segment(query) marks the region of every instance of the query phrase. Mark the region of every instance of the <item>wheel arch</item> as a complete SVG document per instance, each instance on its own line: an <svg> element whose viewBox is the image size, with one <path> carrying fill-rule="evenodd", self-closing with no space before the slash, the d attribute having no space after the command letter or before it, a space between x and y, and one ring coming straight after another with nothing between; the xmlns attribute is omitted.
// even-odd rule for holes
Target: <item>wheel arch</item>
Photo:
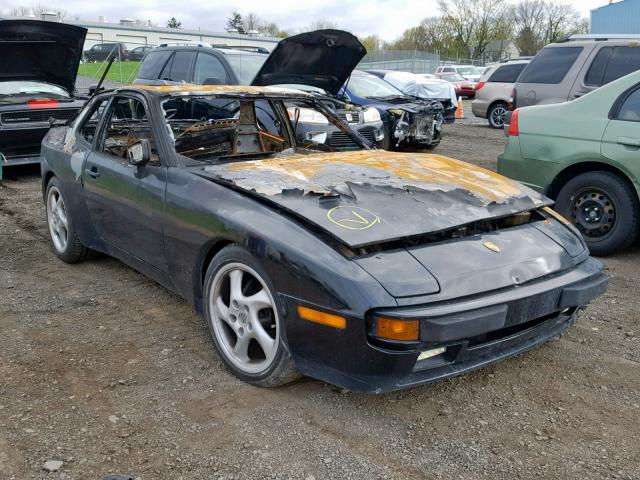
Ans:
<svg viewBox="0 0 640 480"><path fill-rule="evenodd" d="M499 104L503 104L506 106L508 105L508 101L507 101L503 99L496 99L489 104L487 108L487 116L489 112L495 105Z"/></svg>
<svg viewBox="0 0 640 480"><path fill-rule="evenodd" d="M204 313L203 302L202 304L204 280L207 270L213 259L223 248L236 242L226 238L212 240L205 249L200 261L195 270L195 276L193 284L193 297L195 310L200 313Z"/></svg>
<svg viewBox="0 0 640 480"><path fill-rule="evenodd" d="M43 199L45 199L46 195L46 190L48 185L51 180L55 175L52 170L48 170L44 175L42 178L42 191Z"/></svg>
<svg viewBox="0 0 640 480"><path fill-rule="evenodd" d="M587 161L570 165L558 173L546 189L545 194L555 200L562 187L571 179L578 175L593 171L606 171L621 177L638 195L638 190L636 185L631 179L631 175L622 169L610 164L597 161Z"/></svg>

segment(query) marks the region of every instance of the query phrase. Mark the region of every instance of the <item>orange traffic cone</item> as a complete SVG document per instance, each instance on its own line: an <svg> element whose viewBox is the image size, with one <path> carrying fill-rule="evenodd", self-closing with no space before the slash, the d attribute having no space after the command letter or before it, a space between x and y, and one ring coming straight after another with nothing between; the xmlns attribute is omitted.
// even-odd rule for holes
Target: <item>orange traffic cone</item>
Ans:
<svg viewBox="0 0 640 480"><path fill-rule="evenodd" d="M458 97L458 101L457 108L455 114L455 118L456 120L465 118L463 110L463 105L461 97Z"/></svg>

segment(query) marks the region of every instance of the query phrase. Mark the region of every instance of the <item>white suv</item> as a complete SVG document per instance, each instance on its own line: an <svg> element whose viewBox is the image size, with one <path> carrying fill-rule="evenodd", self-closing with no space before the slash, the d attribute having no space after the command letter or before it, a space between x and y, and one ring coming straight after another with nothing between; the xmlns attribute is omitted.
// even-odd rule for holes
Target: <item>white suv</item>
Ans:
<svg viewBox="0 0 640 480"><path fill-rule="evenodd" d="M479 67L471 65L442 65L436 68L436 74L445 73L456 73L462 76L467 80L473 82L477 82L484 71L484 67Z"/></svg>

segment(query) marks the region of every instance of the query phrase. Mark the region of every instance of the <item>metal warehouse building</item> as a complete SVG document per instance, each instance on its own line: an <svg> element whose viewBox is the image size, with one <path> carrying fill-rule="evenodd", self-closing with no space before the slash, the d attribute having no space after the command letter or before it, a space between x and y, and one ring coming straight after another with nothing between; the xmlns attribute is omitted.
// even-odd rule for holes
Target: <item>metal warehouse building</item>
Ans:
<svg viewBox="0 0 640 480"><path fill-rule="evenodd" d="M591 10L590 31L593 34L640 34L640 0L623 0L616 2L610 1L610 4Z"/></svg>
<svg viewBox="0 0 640 480"><path fill-rule="evenodd" d="M213 45L258 46L272 50L278 42L279 38L234 33L199 30L176 29L153 26L127 19L123 19L116 23L108 22L101 16L97 21L72 20L64 18L63 22L84 27L88 29L84 48L85 50L97 43L112 42L121 42L126 44L129 49L142 45L149 45L156 46L163 43L187 42L192 43L205 42ZM40 19L50 21L59 21L55 13L48 14L44 13ZM3 17L8 19L17 17Z"/></svg>

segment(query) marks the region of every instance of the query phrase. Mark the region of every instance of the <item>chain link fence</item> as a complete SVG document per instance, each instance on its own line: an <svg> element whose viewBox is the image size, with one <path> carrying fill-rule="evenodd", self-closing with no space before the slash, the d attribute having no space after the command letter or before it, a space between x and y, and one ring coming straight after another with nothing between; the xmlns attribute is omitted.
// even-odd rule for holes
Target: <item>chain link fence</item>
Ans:
<svg viewBox="0 0 640 480"><path fill-rule="evenodd" d="M364 70L378 69L404 71L414 73L434 73L440 62L440 56L436 54L417 50L383 50L368 53L359 64L358 68Z"/></svg>

